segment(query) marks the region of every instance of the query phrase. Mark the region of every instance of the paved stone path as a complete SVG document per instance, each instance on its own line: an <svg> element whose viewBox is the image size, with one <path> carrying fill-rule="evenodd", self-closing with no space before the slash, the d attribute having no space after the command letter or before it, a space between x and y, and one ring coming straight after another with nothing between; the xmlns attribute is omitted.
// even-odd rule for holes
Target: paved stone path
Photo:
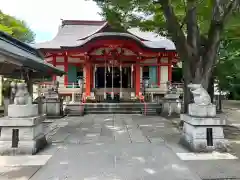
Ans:
<svg viewBox="0 0 240 180"><path fill-rule="evenodd" d="M82 117L74 117L68 118L67 122L62 122L61 126L51 137L54 146L45 151L40 154L52 153L53 157L49 160L47 164L38 170L31 180L60 179L83 180L111 180L115 179L124 180L157 180L161 179L176 180L195 180L201 179L191 172L170 148L165 143L163 139L178 134L177 130L171 126L170 122L159 117L145 117L137 115L90 115Z"/></svg>
<svg viewBox="0 0 240 180"><path fill-rule="evenodd" d="M11 158L0 159L0 180L7 180L11 179L18 180L111 180L157 180L161 179L172 180L191 180L227 178L240 178L240 164L237 159L227 160L227 155L223 155L225 160L211 160L211 155L206 159L190 160L181 161L179 157L183 156L188 159L195 155L188 156L189 152L179 145L180 132L174 127L170 121L160 117L146 117L139 115L88 115L83 117L68 117L54 122L45 126L45 131L48 135L48 139L52 141L51 145L43 151L39 153L34 161L31 157Z"/></svg>

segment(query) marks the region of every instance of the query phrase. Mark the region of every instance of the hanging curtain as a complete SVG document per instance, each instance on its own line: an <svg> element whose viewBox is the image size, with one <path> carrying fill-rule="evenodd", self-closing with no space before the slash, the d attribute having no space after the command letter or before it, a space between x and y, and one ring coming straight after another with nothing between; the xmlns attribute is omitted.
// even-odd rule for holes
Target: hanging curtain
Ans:
<svg viewBox="0 0 240 180"><path fill-rule="evenodd" d="M95 74L97 70L96 63L94 68Z"/></svg>

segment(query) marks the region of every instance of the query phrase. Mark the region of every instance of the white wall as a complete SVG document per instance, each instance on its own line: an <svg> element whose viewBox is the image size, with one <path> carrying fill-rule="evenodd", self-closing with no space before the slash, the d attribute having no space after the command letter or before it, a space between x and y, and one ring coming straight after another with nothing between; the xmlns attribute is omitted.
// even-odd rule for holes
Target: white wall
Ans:
<svg viewBox="0 0 240 180"><path fill-rule="evenodd" d="M59 85L64 85L64 77L65 75L61 77L59 76L57 76L56 79L59 83ZM64 66L62 65L56 65L56 67L64 71Z"/></svg>
<svg viewBox="0 0 240 180"><path fill-rule="evenodd" d="M160 71L160 77L161 75L160 79L160 83L161 85L160 86L165 88L166 87L166 83L168 80L168 66L161 66Z"/></svg>

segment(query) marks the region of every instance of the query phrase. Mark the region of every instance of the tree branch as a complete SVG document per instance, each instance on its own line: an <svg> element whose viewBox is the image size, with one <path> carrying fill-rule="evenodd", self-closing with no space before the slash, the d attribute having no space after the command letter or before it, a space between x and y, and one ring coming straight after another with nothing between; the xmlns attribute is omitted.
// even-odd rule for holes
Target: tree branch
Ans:
<svg viewBox="0 0 240 180"><path fill-rule="evenodd" d="M186 57L186 54L188 57L188 47L187 43L186 38L183 31L173 10L173 8L169 0L159 0L156 2L160 4L163 11L164 15L166 19L167 28L168 32L172 35L173 40L175 43L176 47L181 54L181 57Z"/></svg>
<svg viewBox="0 0 240 180"><path fill-rule="evenodd" d="M187 42L188 44L191 48L189 53L190 55L190 61L192 68L191 67L192 71L191 72L193 77L199 77L199 74L201 74L202 68L202 62L201 64L202 58L200 58L200 34L199 27L197 21L197 4L196 0L188 0L187 3L186 19L187 23ZM194 70L198 69L197 70L197 71Z"/></svg>
<svg viewBox="0 0 240 180"><path fill-rule="evenodd" d="M239 0L227 0L229 1L223 0L215 0L215 4L213 10L213 20L219 23L224 23L227 19L232 13L235 8L236 10L238 3L239 5Z"/></svg>
<svg viewBox="0 0 240 180"><path fill-rule="evenodd" d="M186 14L187 22L187 39L188 45L192 47L193 52L192 52L194 56L198 56L198 49L200 42L199 43L200 38L200 34L199 29L197 22L196 2L195 0L194 0L188 0L187 5L187 10Z"/></svg>

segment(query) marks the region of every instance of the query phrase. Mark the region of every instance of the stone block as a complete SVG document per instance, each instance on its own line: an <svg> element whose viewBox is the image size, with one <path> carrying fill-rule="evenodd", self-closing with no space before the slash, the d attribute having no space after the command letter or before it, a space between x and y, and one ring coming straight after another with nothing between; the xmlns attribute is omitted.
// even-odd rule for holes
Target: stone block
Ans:
<svg viewBox="0 0 240 180"><path fill-rule="evenodd" d="M45 120L45 116L37 116L35 117L30 117L20 118L16 118L4 117L0 118L0 127L17 127L32 126L37 125L41 123Z"/></svg>
<svg viewBox="0 0 240 180"><path fill-rule="evenodd" d="M36 104L19 105L18 105L12 104L8 106L8 117L18 118L25 117L29 117L38 116L38 105Z"/></svg>
<svg viewBox="0 0 240 180"><path fill-rule="evenodd" d="M192 116L185 114L181 114L180 117L181 120L189 124L196 126L222 126L226 124L226 120L222 117L200 117Z"/></svg>
<svg viewBox="0 0 240 180"><path fill-rule="evenodd" d="M194 139L207 139L207 128L212 128L212 135L213 139L223 139L224 137L223 128L220 126L214 126L216 127L210 126L193 126L189 124L185 123L183 129L184 133L190 136Z"/></svg>
<svg viewBox="0 0 240 180"><path fill-rule="evenodd" d="M40 150L44 148L47 144L47 143L46 139L44 135L41 135L32 140L20 140L17 147L12 147L12 141L0 141L0 155L31 155L35 154Z"/></svg>
<svg viewBox="0 0 240 180"><path fill-rule="evenodd" d="M213 146L208 146L207 144L207 140L205 139L195 139L188 135L189 134L184 134L179 142L189 148L191 151L196 152L208 152L217 151L226 152L227 150L228 141L223 138L216 139L213 139Z"/></svg>
<svg viewBox="0 0 240 180"><path fill-rule="evenodd" d="M12 140L13 133L13 129L18 129L19 135L19 140L32 140L41 135L42 133L43 135L43 125L41 124L36 125L38 126L26 127L2 127L1 132L0 140L3 141L3 140L10 141Z"/></svg>
<svg viewBox="0 0 240 180"><path fill-rule="evenodd" d="M226 141L224 138L223 128L221 125L217 126L208 126L204 125L204 126L188 124L189 123L184 122L183 130L183 134L181 140L181 141L185 146L189 147L192 151L197 152L207 152L216 150L221 151L226 151L227 149L226 145L227 145ZM208 146L207 141L207 129L210 128L212 129L212 136L208 138L212 138L212 142L213 142L212 146Z"/></svg>
<svg viewBox="0 0 240 180"><path fill-rule="evenodd" d="M192 103L193 104L189 104L188 111L190 112L188 112L190 116L203 117L215 117L216 115L216 105L213 104L204 106L205 105L199 105Z"/></svg>
<svg viewBox="0 0 240 180"><path fill-rule="evenodd" d="M47 115L48 116L59 116L57 117L61 116L61 110L62 112L61 107L62 107L61 102L59 99L47 99L44 101L43 108L43 113Z"/></svg>

